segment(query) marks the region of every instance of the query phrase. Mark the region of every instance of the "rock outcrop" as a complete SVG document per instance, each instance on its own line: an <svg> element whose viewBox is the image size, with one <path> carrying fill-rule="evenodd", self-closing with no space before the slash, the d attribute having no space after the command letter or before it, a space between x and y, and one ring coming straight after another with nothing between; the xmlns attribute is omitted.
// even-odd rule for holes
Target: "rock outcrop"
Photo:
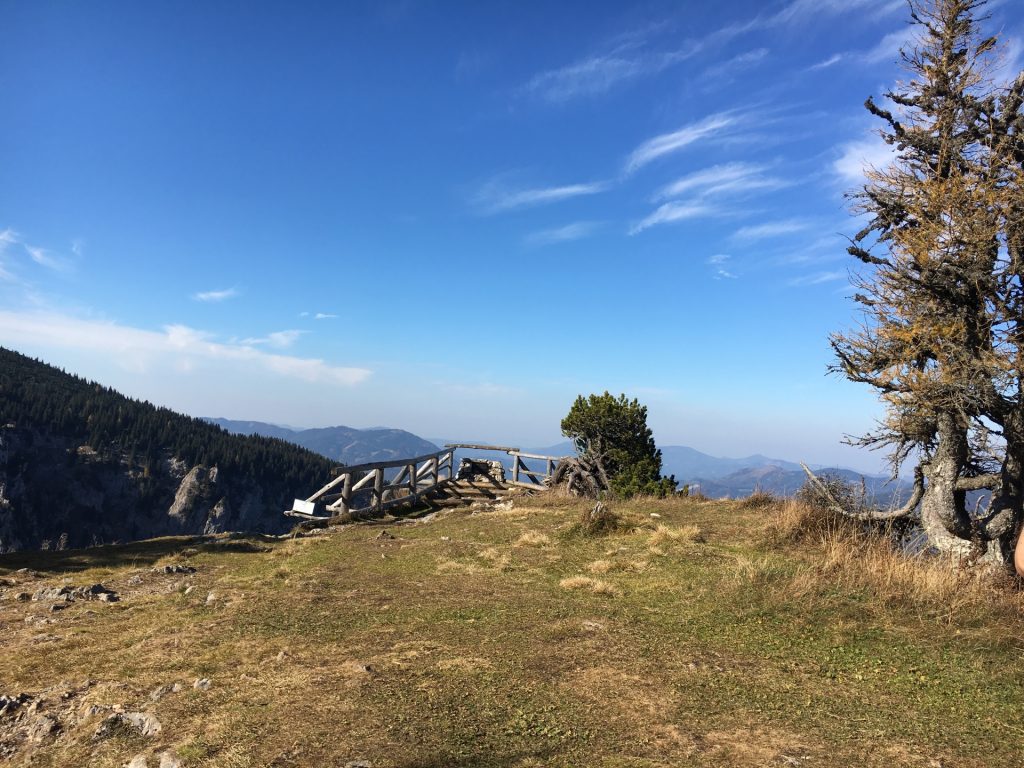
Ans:
<svg viewBox="0 0 1024 768"><path fill-rule="evenodd" d="M69 438L48 434L40 429L0 427L0 552L30 549L62 549L148 538L161 535L206 534L235 530L275 533L287 530L288 520L280 513L288 499L268 500L262 487L245 478L233 478L216 467L189 466L171 455L147 469L122 452L108 450L100 453Z"/></svg>

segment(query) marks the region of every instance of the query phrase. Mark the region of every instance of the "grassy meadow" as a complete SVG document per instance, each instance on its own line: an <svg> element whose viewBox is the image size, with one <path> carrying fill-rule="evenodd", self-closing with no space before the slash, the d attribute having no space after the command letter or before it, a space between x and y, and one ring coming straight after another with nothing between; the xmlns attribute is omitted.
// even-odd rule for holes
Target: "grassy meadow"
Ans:
<svg viewBox="0 0 1024 768"><path fill-rule="evenodd" d="M1009 575L985 578L894 557L885 547L798 507L759 496L746 501L641 500L613 505L619 529L600 536L586 535L578 523L587 503L548 495L484 509L445 511L429 519L352 525L300 538L164 539L92 550L0 556L0 694L27 693L36 703L0 717L0 750L14 766L123 766L136 756L174 755L182 766L450 766L885 766L1024 766L1024 601ZM46 586L98 583L118 591L119 602L76 601L53 613L48 603L17 598ZM160 721L160 733L147 737L127 729L99 739L96 728L116 710L148 712ZM57 727L29 733L34 718L48 715ZM153 698L155 689L176 682L182 690ZM188 565L195 573L163 573L164 565Z"/></svg>

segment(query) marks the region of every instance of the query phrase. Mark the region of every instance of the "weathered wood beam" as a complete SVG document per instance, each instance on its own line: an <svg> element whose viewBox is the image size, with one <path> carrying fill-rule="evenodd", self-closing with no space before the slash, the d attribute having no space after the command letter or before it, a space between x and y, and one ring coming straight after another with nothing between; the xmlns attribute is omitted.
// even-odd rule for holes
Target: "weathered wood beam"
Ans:
<svg viewBox="0 0 1024 768"><path fill-rule="evenodd" d="M483 450L499 452L503 452L511 454L519 451L519 448L512 447L476 444L466 444L456 443L454 444L446 444L444 448L476 450Z"/></svg>
<svg viewBox="0 0 1024 768"><path fill-rule="evenodd" d="M387 461L374 462L357 465L337 467L335 471L342 472L352 472L352 473L406 466L410 463L418 464L430 458L444 454L445 450L436 452L412 458L404 458Z"/></svg>

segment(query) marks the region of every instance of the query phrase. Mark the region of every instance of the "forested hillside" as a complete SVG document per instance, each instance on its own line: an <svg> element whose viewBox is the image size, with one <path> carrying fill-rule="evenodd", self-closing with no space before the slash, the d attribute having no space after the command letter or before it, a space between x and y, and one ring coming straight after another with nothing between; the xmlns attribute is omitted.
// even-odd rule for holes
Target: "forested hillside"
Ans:
<svg viewBox="0 0 1024 768"><path fill-rule="evenodd" d="M109 388L85 380L15 352L0 348L0 550L65 545L70 546L164 534L236 529L272 531L287 527L281 512L295 496L304 496L330 474L331 460L279 439L233 435L214 425L126 397Z"/></svg>

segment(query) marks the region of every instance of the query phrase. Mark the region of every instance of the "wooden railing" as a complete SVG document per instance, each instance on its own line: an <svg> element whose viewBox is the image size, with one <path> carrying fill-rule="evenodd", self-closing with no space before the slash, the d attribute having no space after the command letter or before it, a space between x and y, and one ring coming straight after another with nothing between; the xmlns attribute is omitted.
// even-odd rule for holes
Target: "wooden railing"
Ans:
<svg viewBox="0 0 1024 768"><path fill-rule="evenodd" d="M447 449L413 458L369 463L339 468L337 476L306 500L296 499L291 510L284 514L307 519L322 519L341 514L377 513L401 504L414 504L423 496L451 482L454 477L454 449ZM386 470L398 468L399 472L388 478Z"/></svg>
<svg viewBox="0 0 1024 768"><path fill-rule="evenodd" d="M456 479L455 454L460 449L506 452L512 458L511 477L505 484L541 491L546 490L563 458L526 453L512 447L469 444L447 444L443 450L413 458L374 462L338 468L336 477L305 500L296 499L286 515L311 520L324 520L346 513L354 515L380 513L394 506L414 504ZM544 462L544 470L532 468L524 460Z"/></svg>
<svg viewBox="0 0 1024 768"><path fill-rule="evenodd" d="M558 466L566 457L559 457L526 453L517 448L512 447L475 444L446 444L445 448L492 451L505 453L512 457L511 477L510 484L529 489L538 490L545 490L549 487L547 482L553 478ZM524 460L544 461L545 470L531 469ZM522 477L530 478L525 482Z"/></svg>

